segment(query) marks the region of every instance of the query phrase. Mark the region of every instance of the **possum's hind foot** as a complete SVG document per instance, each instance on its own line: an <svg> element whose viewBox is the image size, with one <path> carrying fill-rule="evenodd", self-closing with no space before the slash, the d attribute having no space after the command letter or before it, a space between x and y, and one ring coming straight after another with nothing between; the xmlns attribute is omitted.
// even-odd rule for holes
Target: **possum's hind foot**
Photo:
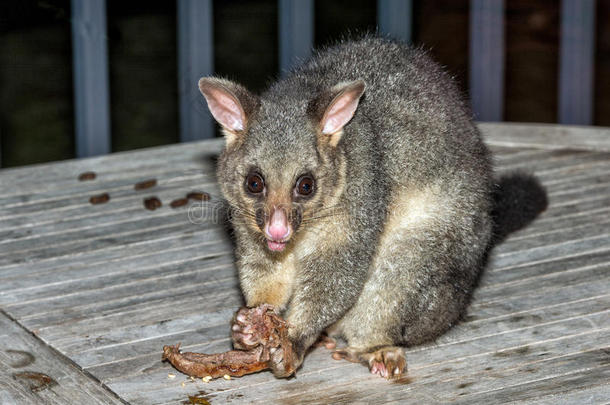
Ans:
<svg viewBox="0 0 610 405"><path fill-rule="evenodd" d="M386 346L371 352L361 354L361 358L367 362L371 373L376 374L388 379L401 377L407 368L406 358L405 353L403 348L394 346Z"/></svg>
<svg viewBox="0 0 610 405"><path fill-rule="evenodd" d="M338 349L333 352L332 357L337 360L344 359L353 362L358 362L367 366L372 374L378 375L387 379L399 378L406 372L407 366L405 353L403 347L391 346L386 346L370 351L360 351L352 348Z"/></svg>

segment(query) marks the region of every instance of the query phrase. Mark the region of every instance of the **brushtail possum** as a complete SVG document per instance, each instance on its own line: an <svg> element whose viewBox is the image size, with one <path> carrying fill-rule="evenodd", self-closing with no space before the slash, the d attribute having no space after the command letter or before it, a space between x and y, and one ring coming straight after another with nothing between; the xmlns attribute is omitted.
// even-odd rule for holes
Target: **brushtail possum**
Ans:
<svg viewBox="0 0 610 405"><path fill-rule="evenodd" d="M219 78L203 77L198 85L226 138L226 147L218 161L217 174L223 194L231 208L240 284L248 307L269 303L279 309L289 324L290 351L278 350L273 354L273 371L278 378L292 375L301 364L307 350L323 332L346 339L348 346L334 355L366 364L373 373L389 378L401 375L406 367L404 347L432 340L452 326L463 313L487 251L492 231L492 172L490 154L472 120L470 111L450 77L425 52L390 40L370 36L354 41L344 42L321 51L258 96L236 83ZM258 338L238 314L232 328L235 347L255 347Z"/></svg>

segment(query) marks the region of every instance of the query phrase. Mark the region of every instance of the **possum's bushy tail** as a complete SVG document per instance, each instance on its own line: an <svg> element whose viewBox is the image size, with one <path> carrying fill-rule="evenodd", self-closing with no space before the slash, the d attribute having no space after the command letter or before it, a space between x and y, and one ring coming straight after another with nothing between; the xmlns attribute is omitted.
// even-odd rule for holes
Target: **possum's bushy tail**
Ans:
<svg viewBox="0 0 610 405"><path fill-rule="evenodd" d="M494 208L492 212L493 222L494 220L492 245L498 244L506 238L509 234L522 228L530 223L542 212L547 208L548 203L546 191L537 178L531 174L524 172L514 172L500 176L495 180L494 199Z"/></svg>

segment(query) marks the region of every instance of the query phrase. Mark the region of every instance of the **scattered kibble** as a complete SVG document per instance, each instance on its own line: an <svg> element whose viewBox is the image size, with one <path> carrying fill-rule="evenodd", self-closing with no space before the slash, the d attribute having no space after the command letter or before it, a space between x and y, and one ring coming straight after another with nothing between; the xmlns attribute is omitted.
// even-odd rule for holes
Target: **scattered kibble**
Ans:
<svg viewBox="0 0 610 405"><path fill-rule="evenodd" d="M177 208L185 205L188 203L188 199L184 198L178 198L180 199L176 199L171 202L170 205L173 208Z"/></svg>
<svg viewBox="0 0 610 405"><path fill-rule="evenodd" d="M204 376L206 377L202 377L202 381L205 383L209 383L212 379L212 376Z"/></svg>
<svg viewBox="0 0 610 405"><path fill-rule="evenodd" d="M92 204L100 204L107 203L110 199L110 197L108 193L105 193L101 194L90 197L89 202Z"/></svg>
<svg viewBox="0 0 610 405"><path fill-rule="evenodd" d="M226 380L231 380L231 376L227 374L226 374L222 377Z"/></svg>
<svg viewBox="0 0 610 405"><path fill-rule="evenodd" d="M185 382L182 382L181 384L181 388L182 386L183 388L186 386Z"/></svg>
<svg viewBox="0 0 610 405"><path fill-rule="evenodd" d="M156 210L156 209L161 207L162 206L162 202L156 197L152 197L144 199L144 205L146 209L151 210Z"/></svg>
<svg viewBox="0 0 610 405"><path fill-rule="evenodd" d="M210 196L208 193L202 192L191 192L186 195L187 199L190 199L200 201L206 201L210 200Z"/></svg>
<svg viewBox="0 0 610 405"><path fill-rule="evenodd" d="M157 185L157 180L155 179L150 179L135 184L134 187L135 190L141 190L151 188Z"/></svg>
<svg viewBox="0 0 610 405"><path fill-rule="evenodd" d="M79 175L78 178L79 181L83 181L94 180L96 177L96 173L91 171L87 171L89 172L84 172Z"/></svg>
<svg viewBox="0 0 610 405"><path fill-rule="evenodd" d="M169 379L173 379L177 376L175 374L169 373L168 372L168 377Z"/></svg>

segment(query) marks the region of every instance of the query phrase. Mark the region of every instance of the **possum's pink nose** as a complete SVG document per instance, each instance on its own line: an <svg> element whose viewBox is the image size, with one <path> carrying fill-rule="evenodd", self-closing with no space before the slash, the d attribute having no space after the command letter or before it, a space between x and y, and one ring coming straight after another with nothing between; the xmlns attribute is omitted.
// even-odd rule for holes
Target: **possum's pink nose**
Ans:
<svg viewBox="0 0 610 405"><path fill-rule="evenodd" d="M282 241L286 239L290 234L290 229L287 217L283 209L274 208L273 212L269 221L266 227L265 232L268 238L277 241Z"/></svg>

